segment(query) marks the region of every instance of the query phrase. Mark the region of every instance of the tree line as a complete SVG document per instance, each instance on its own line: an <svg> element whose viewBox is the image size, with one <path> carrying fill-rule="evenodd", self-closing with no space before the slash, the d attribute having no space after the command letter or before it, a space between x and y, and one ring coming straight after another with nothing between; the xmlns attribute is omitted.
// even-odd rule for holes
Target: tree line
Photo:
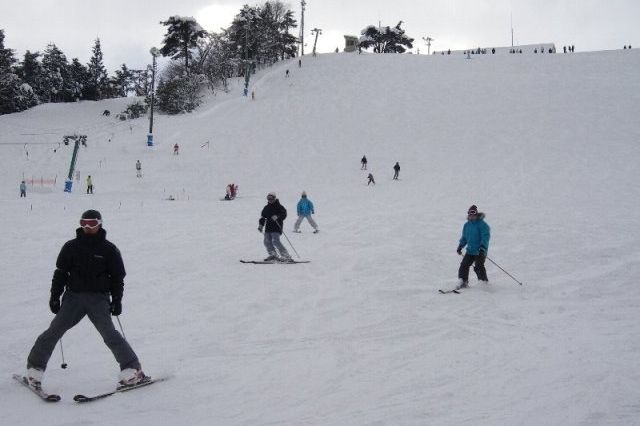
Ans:
<svg viewBox="0 0 640 426"><path fill-rule="evenodd" d="M244 77L260 68L297 56L298 38L289 32L298 26L293 12L281 0L268 0L264 4L253 6L244 5L228 27L216 33L205 31L193 17L173 16L159 23L167 28L159 53L171 59L168 65L159 73L156 93L159 109L170 114L189 112L199 105L203 90L227 90L229 78ZM145 69L129 69L124 63L112 76L108 75L103 63L103 54L99 38L95 40L90 61L83 65L76 57L69 62L64 53L52 42L41 52L26 51L21 61L16 60L13 50L4 46L4 31L0 28L0 114L16 112L47 102L75 102L81 100L97 100L134 95L150 97L152 69L150 65ZM405 35L399 24L395 27L368 27L363 30L359 49L373 48L374 53L403 53L406 47L411 48L413 40Z"/></svg>

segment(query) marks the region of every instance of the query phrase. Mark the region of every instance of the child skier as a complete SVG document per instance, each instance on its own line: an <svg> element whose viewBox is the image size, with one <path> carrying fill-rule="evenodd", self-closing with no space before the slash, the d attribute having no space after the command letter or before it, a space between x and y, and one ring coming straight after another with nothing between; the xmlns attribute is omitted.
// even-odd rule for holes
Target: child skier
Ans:
<svg viewBox="0 0 640 426"><path fill-rule="evenodd" d="M298 218L294 225L294 232L299 233L301 232L299 228L304 218L306 218L311 226L314 228L314 233L318 233L318 227L316 223L313 219L311 215L315 214L313 202L307 198L307 194L304 190L301 194L301 198L297 205L297 210Z"/></svg>

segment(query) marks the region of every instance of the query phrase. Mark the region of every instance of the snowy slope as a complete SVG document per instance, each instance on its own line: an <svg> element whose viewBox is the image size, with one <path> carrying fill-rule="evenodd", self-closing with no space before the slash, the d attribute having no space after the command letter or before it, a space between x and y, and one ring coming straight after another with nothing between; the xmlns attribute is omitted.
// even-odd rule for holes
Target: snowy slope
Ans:
<svg viewBox="0 0 640 426"><path fill-rule="evenodd" d="M155 148L146 147L147 120L119 123L112 115L125 109L128 99L45 106L0 118L2 224L0 254L4 274L0 318L2 414L5 424L255 425L259 424L386 425L633 425L640 415L638 382L640 234L635 215L640 209L639 171L640 52L635 50L574 54L459 57L331 54L284 63L260 72L252 81L256 101L242 97L239 81L228 95L211 96L197 112L179 117L155 116ZM95 207L102 212L109 238L122 250L127 272L122 324L148 375L172 375L171 381L84 406L74 406L73 394L107 391L115 381L118 366L87 319L63 337L67 370L60 369L60 351L56 348L45 377L45 387L64 396L56 407L43 404L11 382L10 374L22 370L31 344L52 318L46 302L58 249L72 236L82 210ZM525 283L521 286L489 264L489 287L476 285L461 295L439 295L437 289L454 285L459 261L455 250L468 205L477 203L493 230L489 256ZM268 191L275 191L290 214L284 229L300 256L313 262L305 265L241 265L237 259L266 256L256 224ZM55 144L68 132L84 132L90 137L77 162L82 175L72 194L62 194L62 181L68 170L71 148ZM298 196L304 189L315 204L320 233L314 236L305 222L302 235L291 233ZM18 199L18 185L23 176L58 176L57 188ZM218 201L230 181L240 186L240 197L231 203ZM358 160L365 154L378 185L369 188ZM95 195L83 194L86 174L93 175ZM144 178L135 178L135 160L141 160ZM399 181L391 180L396 160L402 167ZM175 141L182 147L179 157L171 154ZM54 142L50 145L28 145L24 142Z"/></svg>

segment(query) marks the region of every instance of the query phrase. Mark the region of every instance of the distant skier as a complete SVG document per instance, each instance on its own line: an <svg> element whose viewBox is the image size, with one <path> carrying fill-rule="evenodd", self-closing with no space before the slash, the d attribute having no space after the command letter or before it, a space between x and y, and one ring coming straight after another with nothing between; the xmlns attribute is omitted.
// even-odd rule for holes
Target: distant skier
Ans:
<svg viewBox="0 0 640 426"><path fill-rule="evenodd" d="M394 174L393 178L394 180L398 180L400 168L399 162L396 162L396 163L393 168L394 170Z"/></svg>
<svg viewBox="0 0 640 426"><path fill-rule="evenodd" d="M255 90L252 90L251 95L252 100L255 100Z"/></svg>
<svg viewBox="0 0 640 426"><path fill-rule="evenodd" d="M179 155L179 147L178 143L175 143L173 149L173 155Z"/></svg>
<svg viewBox="0 0 640 426"><path fill-rule="evenodd" d="M258 230L262 233L264 228L264 244L268 253L268 257L263 260L267 261L272 261L293 262L287 250L280 241L280 236L282 233L284 222L287 215L286 209L281 205L274 192L270 192L267 196L267 205L262 209Z"/></svg>
<svg viewBox="0 0 640 426"><path fill-rule="evenodd" d="M140 160L137 160L136 163L135 168L136 166L137 177L140 178L142 177L141 167L141 163Z"/></svg>
<svg viewBox="0 0 640 426"><path fill-rule="evenodd" d="M19 185L20 193L20 198L26 197L26 184L24 180L22 180L20 186Z"/></svg>
<svg viewBox="0 0 640 426"><path fill-rule="evenodd" d="M369 184L373 183L375 186L375 181L373 176L370 172L368 175L368 180L367 184L369 187Z"/></svg>
<svg viewBox="0 0 640 426"><path fill-rule="evenodd" d="M297 205L297 210L298 218L294 225L294 232L299 233L301 232L299 228L304 218L306 218L311 226L314 228L314 233L318 233L318 227L316 223L313 219L311 215L315 214L313 202L307 198L307 194L304 190L301 194L301 198Z"/></svg>
<svg viewBox="0 0 640 426"><path fill-rule="evenodd" d="M301 59L300 60L299 58L298 63L299 68L301 68L302 64Z"/></svg>
<svg viewBox="0 0 640 426"><path fill-rule="evenodd" d="M285 77L289 77L289 69L286 69Z"/></svg>
<svg viewBox="0 0 640 426"><path fill-rule="evenodd" d="M485 214L478 211L476 205L472 205L468 210L467 222L464 224L461 237L456 252L462 256L462 250L466 245L466 252L461 262L458 273L459 282L458 284L459 288L464 288L468 287L468 279L470 266L475 263L474 270L480 282L488 283L487 273L484 264L488 251L490 236L490 227L484 220Z"/></svg>
<svg viewBox="0 0 640 426"><path fill-rule="evenodd" d="M122 313L123 281L126 274L120 252L116 246L106 239L106 232L102 227L101 214L95 210L87 210L81 216L80 227L76 229L76 238L65 243L58 256L52 280L49 307L55 316L48 329L38 337L28 356L26 376L30 386L37 390L41 389L42 378L52 353L57 343L64 334L87 315L113 354L120 367L119 385L134 385L146 379L136 354L127 341L114 327L111 316L118 316Z"/></svg>
<svg viewBox="0 0 640 426"><path fill-rule="evenodd" d="M361 160L361 170L367 170L367 160L366 156L363 156Z"/></svg>
<svg viewBox="0 0 640 426"><path fill-rule="evenodd" d="M87 194L93 194L93 185L91 175L88 175L87 180L86 178L87 190Z"/></svg>

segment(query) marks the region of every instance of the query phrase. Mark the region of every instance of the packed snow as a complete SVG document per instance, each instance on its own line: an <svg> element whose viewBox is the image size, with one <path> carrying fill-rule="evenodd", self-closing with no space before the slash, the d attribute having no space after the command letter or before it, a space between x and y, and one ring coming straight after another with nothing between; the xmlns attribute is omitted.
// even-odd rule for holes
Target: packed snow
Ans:
<svg viewBox="0 0 640 426"><path fill-rule="evenodd" d="M640 288L637 282L640 272L640 166L640 50L623 50L573 54L448 56L328 54L282 62L253 76L250 88L256 98L242 97L242 80L234 81L229 94L210 95L197 111L183 116L154 115L155 147L147 147L148 120L119 121L115 118L133 99L42 105L25 112L0 117L2 306L0 316L2 423L9 425L573 425L634 425L640 417ZM120 247L127 271L121 324L146 373L170 380L83 406L73 402L72 395L101 393L115 387L119 367L87 318L62 338L67 369L61 369L61 352L57 346L44 377L44 387L63 396L55 406L40 401L12 380L11 373L23 373L29 349L53 317L47 306L55 259L64 242L74 237L80 214L91 207L101 211L108 239ZM460 258L455 252L469 205L478 204L493 232L488 256L517 279L521 286L488 261L489 285L480 285L471 271L471 288L458 295L437 292L455 286ZM238 260L266 257L257 220L271 190L289 211L282 240L294 256L312 263L293 265L245 265ZM66 134L87 134L87 147L80 147L72 194L62 192L73 148L59 143ZM301 235L291 232L301 191L314 202L319 234L304 221ZM227 183L239 185L239 197L232 201L222 201ZM27 198L18 198L20 180L42 180L27 187ZM93 177L94 195L85 194L87 174ZM401 163L400 180L392 180L394 162ZM143 177L136 178L135 160L141 160ZM369 170L360 170L361 156L367 155ZM369 171L375 176L376 186L365 184Z"/></svg>

